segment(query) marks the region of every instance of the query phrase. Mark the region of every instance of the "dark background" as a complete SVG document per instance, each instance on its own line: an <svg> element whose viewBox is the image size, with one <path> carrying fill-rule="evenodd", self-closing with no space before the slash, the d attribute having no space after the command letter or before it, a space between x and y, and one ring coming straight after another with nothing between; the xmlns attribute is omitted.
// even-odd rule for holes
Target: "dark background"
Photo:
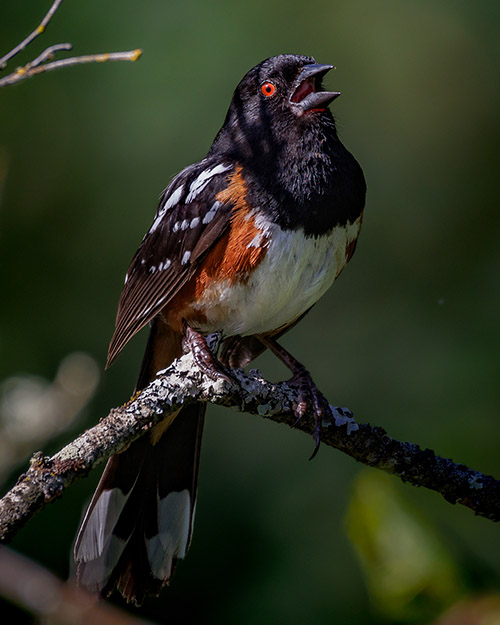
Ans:
<svg viewBox="0 0 500 625"><path fill-rule="evenodd" d="M40 76L0 91L0 277L0 380L27 374L52 379L62 359L74 351L86 352L103 367L123 278L131 258L153 218L159 193L178 170L204 156L223 120L234 87L248 69L270 55L287 52L313 55L318 62L336 64L325 85L343 94L332 106L342 139L364 167L368 188L367 210L357 252L338 282L283 343L310 369L317 384L332 402L351 407L359 420L381 425L394 437L420 444L486 473L500 476L499 361L500 265L499 214L500 4L495 0L416 0L254 1L250 3L192 0L106 3L90 0L64 3L45 34L8 66L13 69L53 43L72 41L75 54L144 48L140 62L80 66ZM499 527L429 492L388 480L330 449L322 448L314 462L307 462L313 443L304 435L251 416L211 407L206 425L193 544L186 561L180 563L170 590L138 612L160 623L189 622L255 624L430 622L457 600L495 591L500 575ZM32 520L12 546L62 577L68 576L71 547L82 509L98 479L97 471ZM145 332L133 340L110 371L103 373L97 393L79 423L43 448L49 454L130 397L146 337ZM5 53L37 25L51 2L3 1L0 24L0 47ZM256 363L270 379L281 379L288 373L267 355ZM0 611L29 623L32 618L3 602ZM21 457L4 490L27 462Z"/></svg>

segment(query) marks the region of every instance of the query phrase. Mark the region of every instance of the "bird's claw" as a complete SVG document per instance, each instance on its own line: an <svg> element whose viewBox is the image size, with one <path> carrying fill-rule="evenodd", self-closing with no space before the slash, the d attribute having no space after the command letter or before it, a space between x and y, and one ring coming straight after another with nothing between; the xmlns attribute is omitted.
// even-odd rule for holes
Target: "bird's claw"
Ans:
<svg viewBox="0 0 500 625"><path fill-rule="evenodd" d="M296 419L294 425L295 427L306 413L308 409L312 409L314 420L314 429L313 433L314 447L310 460L316 456L321 442L321 430L323 419L331 414L331 411L329 403L314 383L308 371L304 368L293 376L289 382L298 392L298 399L294 406L294 412Z"/></svg>
<svg viewBox="0 0 500 625"><path fill-rule="evenodd" d="M229 370L224 367L214 355L211 350L204 335L191 328L189 325L185 324L184 330L183 347L184 351L191 353L198 367L211 379L215 381L222 379L233 386L237 383L234 377Z"/></svg>

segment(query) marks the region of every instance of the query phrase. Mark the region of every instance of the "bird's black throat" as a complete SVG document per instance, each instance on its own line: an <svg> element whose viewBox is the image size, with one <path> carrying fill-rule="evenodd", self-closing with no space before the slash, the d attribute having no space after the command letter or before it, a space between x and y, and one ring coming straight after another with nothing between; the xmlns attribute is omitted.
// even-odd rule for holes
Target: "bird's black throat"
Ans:
<svg viewBox="0 0 500 625"><path fill-rule="evenodd" d="M210 153L229 158L243 166L249 197L249 205L257 206L282 228L295 230L302 229L307 236L320 236L331 231L334 227L351 223L358 218L364 208L366 188L364 177L360 166L338 138L333 118L330 112L311 114L311 119L291 119L284 115L282 119L261 119L257 125L251 124L242 113L231 115L231 108L226 122L218 135Z"/></svg>

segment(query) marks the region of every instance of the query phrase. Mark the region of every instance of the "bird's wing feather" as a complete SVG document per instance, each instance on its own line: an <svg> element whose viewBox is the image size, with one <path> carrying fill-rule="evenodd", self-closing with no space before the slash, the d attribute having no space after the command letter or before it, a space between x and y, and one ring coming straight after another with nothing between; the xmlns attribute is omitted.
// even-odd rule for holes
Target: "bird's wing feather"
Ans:
<svg viewBox="0 0 500 625"><path fill-rule="evenodd" d="M119 303L114 334L109 347L107 367L113 362L130 338L154 318L169 302L195 272L201 260L229 226L230 220L231 204L218 201L216 196L227 187L228 176L234 169L233 164L205 160L182 171L172 182L163 194L151 228L145 236L129 267Z"/></svg>

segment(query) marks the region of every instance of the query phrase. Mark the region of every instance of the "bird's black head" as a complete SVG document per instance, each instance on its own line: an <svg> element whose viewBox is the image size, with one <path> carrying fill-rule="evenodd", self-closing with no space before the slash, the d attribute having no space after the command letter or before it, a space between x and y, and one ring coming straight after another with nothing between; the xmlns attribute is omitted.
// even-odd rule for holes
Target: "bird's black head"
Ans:
<svg viewBox="0 0 500 625"><path fill-rule="evenodd" d="M262 161L266 154L271 153L275 155L280 146L296 142L313 127L327 127L334 130L334 120L327 106L341 93L324 91L322 87L322 78L334 66L317 64L313 57L297 55L280 55L266 59L247 73L236 88L224 124L214 144L214 149L230 152L239 159L257 157Z"/></svg>
<svg viewBox="0 0 500 625"><path fill-rule="evenodd" d="M337 92L326 92L322 90L322 78L334 66L317 64L312 57L293 55L280 55L267 59L248 72L236 88L230 110L236 113L239 109L248 116L256 118L263 115L282 115L290 120L325 111L328 104L341 94Z"/></svg>
<svg viewBox="0 0 500 625"><path fill-rule="evenodd" d="M322 78L333 66L317 64L313 57L294 55L281 55L267 59L249 71L236 87L225 121L214 142L208 156L218 160L227 159L243 167L249 202L272 216L275 223L287 228L302 228L306 234L315 236L329 231L337 224L343 224L358 217L364 204L365 184L361 169L355 160L338 139L334 119L328 106L340 93L323 91Z"/></svg>

